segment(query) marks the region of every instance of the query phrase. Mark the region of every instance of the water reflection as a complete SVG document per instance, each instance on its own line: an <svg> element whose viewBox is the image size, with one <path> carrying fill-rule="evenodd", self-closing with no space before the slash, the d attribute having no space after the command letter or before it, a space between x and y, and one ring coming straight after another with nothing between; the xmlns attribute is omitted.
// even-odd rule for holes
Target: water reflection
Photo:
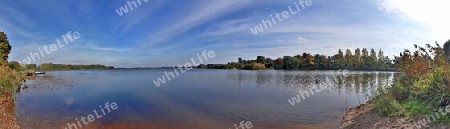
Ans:
<svg viewBox="0 0 450 129"><path fill-rule="evenodd" d="M15 95L16 103L16 113L23 128L64 128L68 122L73 122L75 118L91 113L98 105L110 101L117 102L120 106L117 111L91 124L85 128L114 128L118 129L133 128L176 129L227 128L240 121L245 120L251 121L257 129L268 129L277 128L281 129L304 128L322 128L325 123L335 124L339 122L348 107L352 107L363 101L365 95L370 96L371 91L379 87L385 87L392 82L395 73L385 72L350 72L347 76L337 75L335 71L277 71L273 70L257 71L229 70L193 70L185 73L160 87L156 87L152 81L164 74L165 70L116 70L94 71L68 71L52 72L53 77L31 79L26 83L29 88L24 89ZM287 100L297 95L299 90L308 89L316 85L328 85L327 89L315 94L293 107Z"/></svg>
<svg viewBox="0 0 450 129"><path fill-rule="evenodd" d="M62 76L58 76L50 74L49 75L39 76L27 76L27 77L20 86L16 88L16 92L17 94L21 92L29 92L30 90L37 91L51 91L65 89L69 88L74 86L74 82Z"/></svg>
<svg viewBox="0 0 450 129"><path fill-rule="evenodd" d="M242 70L238 71L229 71L226 76L228 80L231 80L239 83L240 84L251 84L256 83L257 87L266 88L294 89L307 89L315 85L322 84L327 84L330 88L334 90L340 94L349 94L353 93L360 94L371 94L378 87L384 88L390 85L393 81L395 73L393 72L370 72L354 71L345 76L337 73L336 71L275 71L271 70L261 71L245 71Z"/></svg>

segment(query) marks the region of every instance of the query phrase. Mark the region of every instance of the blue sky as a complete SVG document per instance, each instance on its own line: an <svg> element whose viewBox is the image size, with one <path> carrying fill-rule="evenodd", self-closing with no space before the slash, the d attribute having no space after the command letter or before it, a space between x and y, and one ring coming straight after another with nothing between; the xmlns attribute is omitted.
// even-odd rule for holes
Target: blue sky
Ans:
<svg viewBox="0 0 450 129"><path fill-rule="evenodd" d="M98 64L113 65L117 67L134 67L163 66L184 64L203 50L214 50L217 56L205 63L226 63L232 61L236 61L239 56L245 59L256 59L257 54L273 58L289 55L300 54L304 52L331 55L336 53L339 48L343 49L368 48L383 49L386 55L392 56L405 48L411 48L413 43L423 44L437 41L442 44L448 39L449 21L444 18L444 12L450 12L444 5L448 5L446 1L400 0L312 0L312 5L256 35L249 30L261 24L261 20L269 20L271 15L288 11L288 6L294 7L294 2L300 2L296 0L160 0L150 0L137 7L121 16L115 11L127 4L127 0L60 0L56 1L42 0L0 0L0 29L6 32L13 47L10 60L22 60L28 57L30 52L38 53L38 47L52 44L65 33L78 31L82 37L44 57L41 62L67 63L74 64Z"/></svg>

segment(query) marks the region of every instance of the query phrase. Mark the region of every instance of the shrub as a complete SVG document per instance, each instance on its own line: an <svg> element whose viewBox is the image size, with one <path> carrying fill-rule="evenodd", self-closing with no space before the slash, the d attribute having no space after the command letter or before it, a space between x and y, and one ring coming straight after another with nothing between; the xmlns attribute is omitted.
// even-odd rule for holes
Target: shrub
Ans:
<svg viewBox="0 0 450 129"><path fill-rule="evenodd" d="M394 117L398 116L402 116L404 115L404 111L401 105L393 96L389 95L391 93L382 93L375 97L373 102L373 111L381 115L385 116Z"/></svg>
<svg viewBox="0 0 450 129"><path fill-rule="evenodd" d="M252 63L250 64L246 64L244 67L244 69L249 70L261 70L266 69L265 64L257 63Z"/></svg>
<svg viewBox="0 0 450 129"><path fill-rule="evenodd" d="M22 80L22 77L20 73L15 71L15 70L10 69L8 64L3 62L4 63L0 63L0 92L1 94L5 93L9 93L12 92L15 87L20 85L20 81Z"/></svg>

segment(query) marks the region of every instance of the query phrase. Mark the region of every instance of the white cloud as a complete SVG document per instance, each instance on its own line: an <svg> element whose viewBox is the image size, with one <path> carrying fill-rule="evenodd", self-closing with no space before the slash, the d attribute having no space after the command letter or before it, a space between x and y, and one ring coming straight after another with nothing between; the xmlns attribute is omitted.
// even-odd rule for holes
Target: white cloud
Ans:
<svg viewBox="0 0 450 129"><path fill-rule="evenodd" d="M300 37L296 39L299 41L297 42L302 43L307 43L308 41L306 38Z"/></svg>
<svg viewBox="0 0 450 129"><path fill-rule="evenodd" d="M450 10L447 6L450 5L450 1L444 0L378 0L378 8L382 11L387 13L391 13L400 14L417 21L424 24L429 25L433 28L433 35L436 40L444 40L448 38L448 34L450 31L450 19L446 18L447 14Z"/></svg>

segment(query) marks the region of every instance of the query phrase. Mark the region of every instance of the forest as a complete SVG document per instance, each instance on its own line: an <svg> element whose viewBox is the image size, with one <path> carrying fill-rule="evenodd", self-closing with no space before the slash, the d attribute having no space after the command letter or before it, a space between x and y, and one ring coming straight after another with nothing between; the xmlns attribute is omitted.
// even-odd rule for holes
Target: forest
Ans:
<svg viewBox="0 0 450 129"><path fill-rule="evenodd" d="M365 48L362 49L358 48L354 50L346 49L344 53L340 48L336 55L330 56L323 55L319 54L314 54L306 53L300 54L293 56L286 56L280 57L276 59L267 58L263 56L257 56L255 60L243 60L242 58L238 58L237 62L230 62L227 64L216 64L200 65L199 68L218 69L234 69L257 70L265 69L288 70L336 70L340 69L357 70L372 70L383 71L388 70L390 71L395 70L395 60L391 60L388 56L385 56L383 51L379 50L378 52L373 49L369 50Z"/></svg>

